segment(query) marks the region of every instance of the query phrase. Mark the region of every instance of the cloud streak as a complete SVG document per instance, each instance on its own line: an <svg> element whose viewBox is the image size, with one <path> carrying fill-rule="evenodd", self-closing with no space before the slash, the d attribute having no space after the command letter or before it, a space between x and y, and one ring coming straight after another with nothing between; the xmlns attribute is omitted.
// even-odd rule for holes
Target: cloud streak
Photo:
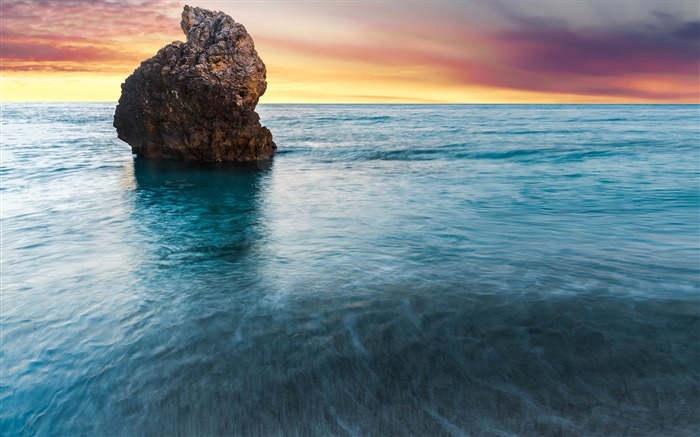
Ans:
<svg viewBox="0 0 700 437"><path fill-rule="evenodd" d="M643 23L620 30L600 29L571 29L563 23L524 23L521 28L473 35L455 30L444 31L451 39L427 46L400 43L411 39L398 36L378 44L373 41L355 41L347 43L326 43L315 41L263 38L264 45L288 51L299 57L314 59L334 59L337 63L380 66L391 72L419 67L429 70L429 79L461 85L478 85L488 87L553 94L594 96L632 97L651 100L698 99L698 73L700 66L700 39L693 36L700 24L694 21L650 24ZM639 86L645 77L654 79L654 89ZM473 49L474 41L478 41L478 50Z"/></svg>
<svg viewBox="0 0 700 437"><path fill-rule="evenodd" d="M510 65L518 69L543 73L562 73L595 76L613 76L640 73L662 73L697 74L700 60L700 40L697 34L700 27L700 20L682 23L667 23L663 26L652 26L643 22L629 29L591 29L577 30L556 26L529 25L519 30L500 33L496 36L495 45L502 51L508 53Z"/></svg>
<svg viewBox="0 0 700 437"><path fill-rule="evenodd" d="M153 52L149 39L154 37L167 39L174 30L179 31L177 18L162 12L173 8L171 3L161 0L139 1L78 0L50 1L4 0L0 5L0 13L2 17L2 29L0 33L0 52L3 58L0 67L3 71L76 71L95 72L100 65L112 68L118 65L129 65L133 68L146 57L152 56ZM31 68L17 63L21 61L33 63Z"/></svg>

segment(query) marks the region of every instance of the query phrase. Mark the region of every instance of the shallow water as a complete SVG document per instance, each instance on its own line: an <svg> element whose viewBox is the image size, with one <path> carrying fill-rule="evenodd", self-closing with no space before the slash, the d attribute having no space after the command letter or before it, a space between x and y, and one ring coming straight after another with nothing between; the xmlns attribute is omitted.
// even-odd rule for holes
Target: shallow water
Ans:
<svg viewBox="0 0 700 437"><path fill-rule="evenodd" d="M262 105L259 112L281 149L271 166L254 169L192 166L134 160L111 126L114 104L3 104L2 125L2 259L0 429L3 435L650 435L697 435L700 431L699 147L699 106L578 106Z"/></svg>

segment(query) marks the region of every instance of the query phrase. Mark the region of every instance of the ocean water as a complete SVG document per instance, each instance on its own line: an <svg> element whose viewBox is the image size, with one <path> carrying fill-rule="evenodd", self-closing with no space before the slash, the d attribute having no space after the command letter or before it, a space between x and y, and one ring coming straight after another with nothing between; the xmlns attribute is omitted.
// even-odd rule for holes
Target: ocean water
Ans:
<svg viewBox="0 0 700 437"><path fill-rule="evenodd" d="M698 435L700 431L699 134L699 106L395 105L262 105L258 109L280 148L272 163L251 168L198 166L135 160L111 127L114 104L93 104L3 104L1 156L2 251L0 429L1 435L125 436L129 435L358 436Z"/></svg>

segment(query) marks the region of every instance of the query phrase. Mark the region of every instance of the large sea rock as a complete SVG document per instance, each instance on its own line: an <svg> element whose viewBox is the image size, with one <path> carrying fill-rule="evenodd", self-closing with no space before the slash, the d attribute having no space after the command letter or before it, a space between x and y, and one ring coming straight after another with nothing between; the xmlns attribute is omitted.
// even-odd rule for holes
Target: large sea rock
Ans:
<svg viewBox="0 0 700 437"><path fill-rule="evenodd" d="M149 158L165 158L189 161L215 162L236 161L242 162L268 160L276 151L271 132L261 125L258 114L254 111L260 97L266 90L266 67L256 52L253 41L242 24L236 22L227 14L186 5L182 14L181 26L187 38L187 43L174 42L164 47L153 57L143 62L122 85L122 92L113 120L119 138L128 143L136 155Z"/></svg>

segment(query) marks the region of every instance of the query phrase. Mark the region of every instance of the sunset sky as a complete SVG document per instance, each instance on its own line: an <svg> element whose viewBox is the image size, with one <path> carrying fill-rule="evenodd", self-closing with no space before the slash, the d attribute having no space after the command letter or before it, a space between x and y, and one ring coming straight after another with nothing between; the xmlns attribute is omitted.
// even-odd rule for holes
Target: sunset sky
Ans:
<svg viewBox="0 0 700 437"><path fill-rule="evenodd" d="M6 101L117 101L122 81L144 60L172 41L186 39L179 26L182 7L187 4L223 11L247 27L268 70L268 90L261 103L319 102L472 103L576 102L589 103L700 103L700 7L697 1L594 1L292 1L46 0L1 0L1 100Z"/></svg>

